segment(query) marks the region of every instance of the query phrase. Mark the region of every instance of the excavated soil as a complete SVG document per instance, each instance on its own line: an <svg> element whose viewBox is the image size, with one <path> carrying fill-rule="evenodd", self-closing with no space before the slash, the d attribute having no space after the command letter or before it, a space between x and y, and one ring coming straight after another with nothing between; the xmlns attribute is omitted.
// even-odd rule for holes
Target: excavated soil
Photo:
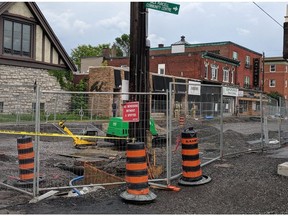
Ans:
<svg viewBox="0 0 288 216"><path fill-rule="evenodd" d="M271 157L278 148L262 151L257 150L262 144L252 144L248 141L254 141L259 139L261 135L258 131L260 126L259 122L246 118L228 119L224 122L223 145L224 159L215 161L203 167L203 174L212 178L211 182L204 185L190 187L178 185L178 177L170 183L182 189L178 192L154 188L149 189L158 196L154 202L145 204L128 203L120 198L120 194L127 189L125 185L102 189L77 197L64 197L62 193L33 204L28 203L31 197L0 185L0 197L3 201L0 205L0 214L284 214L288 212L287 204L288 194L288 178L277 174L277 165L287 161L288 155L280 158ZM177 147L177 139L185 128L193 127L199 139L199 148L201 152L201 161L205 162L220 155L219 149L220 145L220 129L216 122L194 121L187 122L184 128L175 127L172 134L172 176L181 172L181 145ZM50 145L44 145L46 150L41 153L42 159L42 168L55 173L51 177L53 185L70 180L81 173L75 173L75 166L72 173L67 167L63 170L63 164L71 166L71 158L60 156L55 157L55 148ZM10 174L9 165L17 166L17 153L7 155L7 152L11 152L17 135L5 135L1 134L0 170L4 175L0 176L1 181L8 182L3 176ZM71 150L71 141L63 138L61 142L61 151L72 153L80 152L81 150ZM269 137L277 137L277 128L269 131ZM105 168L107 172L115 172L115 166L111 164ZM59 140L51 140L46 138L42 143L54 143ZM20 126L23 128L13 128L19 130L27 130L27 126ZM160 160L166 160L165 155L161 155ZM51 127L49 132L54 132L55 128ZM234 153L249 151L249 153ZM281 148L287 148L283 144ZM243 132L248 129L249 133ZM1 129L12 129L10 127Z"/></svg>

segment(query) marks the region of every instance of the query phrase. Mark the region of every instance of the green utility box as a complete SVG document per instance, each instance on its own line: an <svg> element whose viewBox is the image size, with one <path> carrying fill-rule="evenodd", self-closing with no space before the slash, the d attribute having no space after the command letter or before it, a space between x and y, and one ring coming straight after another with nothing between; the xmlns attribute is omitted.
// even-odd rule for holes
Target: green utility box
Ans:
<svg viewBox="0 0 288 216"><path fill-rule="evenodd" d="M118 138L127 138L129 135L129 122L123 122L122 117L112 117L109 122L109 123L106 135L107 138L103 139L106 141L112 143L120 149L125 150L126 148L127 140L123 139L116 139ZM153 137L152 140L152 147L161 147L166 146L166 137L164 136L159 136L155 126L155 124L154 120L150 118L150 131Z"/></svg>
<svg viewBox="0 0 288 216"><path fill-rule="evenodd" d="M129 134L129 122L123 122L122 117L112 117L109 122L107 133L107 137L108 135L110 136L123 137L127 137ZM158 134L155 127L155 123L153 119L150 119L150 131L153 136L157 136Z"/></svg>

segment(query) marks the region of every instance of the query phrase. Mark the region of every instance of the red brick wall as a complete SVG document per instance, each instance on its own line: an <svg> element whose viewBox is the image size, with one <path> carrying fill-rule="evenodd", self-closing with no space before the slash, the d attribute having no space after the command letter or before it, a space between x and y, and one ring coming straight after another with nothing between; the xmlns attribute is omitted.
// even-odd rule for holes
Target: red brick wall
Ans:
<svg viewBox="0 0 288 216"><path fill-rule="evenodd" d="M264 78L264 91L268 93L274 91L274 92L277 91L278 92L288 99L288 87L285 87L285 81L287 81L287 86L288 84L288 70L286 73L286 65L284 64L275 64L276 63L266 64L265 62L264 73L265 71ZM270 65L273 64L277 65L276 66L276 71L274 72L270 72ZM274 87L270 87L269 84L272 79L276 81L276 86Z"/></svg>
<svg viewBox="0 0 288 216"><path fill-rule="evenodd" d="M234 83L244 87L244 80L247 75L250 79L250 87L256 87L253 84L253 58L260 58L260 72L262 65L261 54L257 54L257 53L245 48L229 42L225 42L221 43L214 43L202 44L198 46L186 47L185 53L181 54L171 54L171 48L150 49L150 72L158 73L158 64L165 64L165 75L181 76L183 71L183 77L189 78L200 79L204 76L204 67L203 60L200 53L207 51L213 52L222 56L232 59L233 55L233 51L238 52L238 59L240 62L240 66L236 70L235 76ZM125 65L129 66L130 62L129 56L126 58L116 58L108 59L107 62L109 66L120 67L121 65ZM222 68L225 64L221 62L217 62L219 69L218 80L222 80L223 76L222 72ZM245 65L246 56L250 56L250 68L246 68ZM261 73L260 75L260 81L261 79Z"/></svg>
<svg viewBox="0 0 288 216"><path fill-rule="evenodd" d="M119 67L121 67L123 65L127 65L129 68L130 62L130 58L128 57L124 58L115 58L107 59L107 62L108 66Z"/></svg>

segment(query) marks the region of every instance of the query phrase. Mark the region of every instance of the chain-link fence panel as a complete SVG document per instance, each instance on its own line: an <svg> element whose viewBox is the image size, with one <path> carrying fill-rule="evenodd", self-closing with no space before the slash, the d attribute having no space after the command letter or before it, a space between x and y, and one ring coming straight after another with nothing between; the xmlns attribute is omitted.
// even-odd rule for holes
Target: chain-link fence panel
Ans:
<svg viewBox="0 0 288 216"><path fill-rule="evenodd" d="M0 85L0 89L1 93L0 98L0 135L1 139L0 150L0 183L5 186L32 195L33 191L35 162L35 141L34 136L28 135L30 136L20 135L24 131L34 133L35 131L35 115L36 93L36 86L26 85Z"/></svg>
<svg viewBox="0 0 288 216"><path fill-rule="evenodd" d="M208 163L220 157L221 151L220 153L221 133L220 127L222 116L220 103L223 99L221 96L221 86L204 85L196 84L170 83L170 120L169 125L171 136L171 145L170 149L171 153L171 160L170 164L171 168L171 178L175 177L182 173L182 161L186 156L182 155L184 151L182 146L183 138L183 134L190 131L196 134L192 136L197 137L197 148L196 152L200 154L188 156L194 158L200 158L201 164ZM181 92L176 90L181 88Z"/></svg>
<svg viewBox="0 0 288 216"><path fill-rule="evenodd" d="M40 185L40 190L76 188L92 184L99 186L114 185L125 183L126 159L126 147L128 142L145 142L147 154L149 180L154 180L166 178L167 153L166 149L167 141L167 93L150 93L126 93L128 94L105 92L60 92L42 91L41 100L46 99L45 109L41 123L41 133L53 135L54 136L40 136L40 172L45 180ZM133 126L134 119L141 117L141 118L150 116L145 138L143 132L144 128L140 127L146 123L144 123L137 127ZM127 95L136 100L130 101ZM144 96L146 103L141 102ZM137 108L134 107L134 102L137 102ZM131 137L131 130L135 136ZM73 195L78 194L75 189ZM47 98L50 99L48 103Z"/></svg>

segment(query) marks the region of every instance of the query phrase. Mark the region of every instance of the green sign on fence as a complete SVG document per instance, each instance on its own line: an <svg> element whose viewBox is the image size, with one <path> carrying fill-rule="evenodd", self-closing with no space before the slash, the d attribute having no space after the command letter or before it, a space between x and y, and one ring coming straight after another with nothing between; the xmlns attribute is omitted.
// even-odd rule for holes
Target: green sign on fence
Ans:
<svg viewBox="0 0 288 216"><path fill-rule="evenodd" d="M146 8L154 9L157 10L170 13L174 14L178 14L179 13L180 5L172 3L164 2L146 2L145 5Z"/></svg>

